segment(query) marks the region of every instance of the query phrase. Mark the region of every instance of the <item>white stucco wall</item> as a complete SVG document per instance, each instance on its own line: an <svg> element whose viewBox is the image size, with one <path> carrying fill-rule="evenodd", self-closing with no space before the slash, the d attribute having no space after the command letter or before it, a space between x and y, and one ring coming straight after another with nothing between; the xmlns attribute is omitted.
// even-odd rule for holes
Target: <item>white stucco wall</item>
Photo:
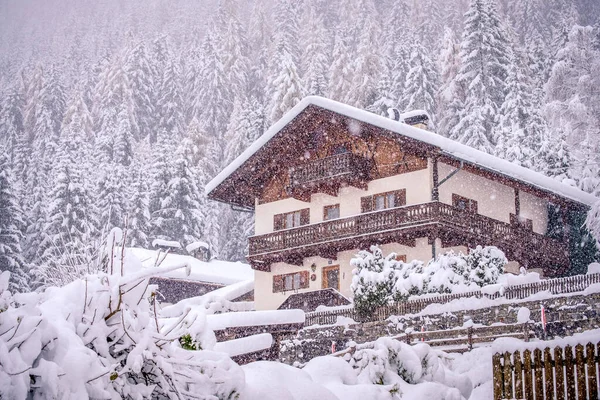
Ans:
<svg viewBox="0 0 600 400"><path fill-rule="evenodd" d="M427 202L431 201L431 190L430 169L421 170L380 179L369 182L367 191L352 187L341 188L337 197L321 193L312 194L310 203L290 198L273 202L257 205L255 209L255 234L258 235L273 232L273 217L277 214L299 210L305 208L310 208L310 223L315 223L323 221L323 207L329 205L340 204L340 217L347 217L361 213L361 197L401 189L406 189L406 197L407 205Z"/></svg>
<svg viewBox="0 0 600 400"><path fill-rule="evenodd" d="M548 201L535 196L521 190L519 194L520 204L520 215L525 218L531 219L533 222L533 231L537 233L544 234L547 232L548 220Z"/></svg>
<svg viewBox="0 0 600 400"><path fill-rule="evenodd" d="M515 213L514 189L502 184L468 172L461 170L447 181L442 184L439 189L440 201L444 203L452 205L452 193L478 201L478 213L507 223L510 223L510 213ZM441 181L452 172L455 168L446 164L440 163L438 167L439 173L439 180Z"/></svg>
<svg viewBox="0 0 600 400"><path fill-rule="evenodd" d="M323 221L323 207L327 205L340 204L340 217L347 217L361 213L360 197L400 189L406 189L407 205L423 203L431 201L431 165L427 169L377 180L370 182L367 191L352 187L341 188L337 197L319 193L312 195L311 202L304 202L294 199L287 199L256 206L256 219L255 230L256 234L265 234L273 231L273 215L310 207L310 224ZM271 272L255 271L255 305L257 310L276 309L294 292L272 293L273 275L309 270L309 274L316 274L316 281L309 280L309 288L297 291L304 292L322 289L322 267L340 265L340 293L351 299L350 285L352 280L350 261L359 249L339 252L336 260L329 260L319 257L307 257L301 267L282 263L273 264ZM465 171L460 171L440 187L440 201L451 205L453 193L478 201L479 214L510 223L510 214L515 212L514 189L505 185ZM547 201L520 190L521 216L532 219L535 232L543 234L547 228ZM415 260L430 261L433 249L426 238L419 238L413 247L392 243L381 246L385 255L394 252L407 255L407 261ZM467 247L442 248L439 238L436 244L436 255L452 250L467 253ZM439 167L439 177L440 181L456 168L440 162ZM311 271L310 267L314 263L317 267L315 272ZM518 264L513 267L518 268Z"/></svg>
<svg viewBox="0 0 600 400"><path fill-rule="evenodd" d="M315 281L309 280L309 287L297 291L301 293L322 289L322 271L323 267L340 266L340 290L341 294L351 299L352 295L350 287L352 280L352 267L349 262L358 253L358 249L339 252L336 260L330 260L320 257L309 257L305 259L302 266L297 266L284 263L276 263L272 265L271 272L255 271L255 306L257 310L277 309L295 291L273 293L273 276L301 271L308 271L312 276L313 272L317 276ZM407 256L407 261L420 260L427 262L431 259L432 250L426 238L416 239L415 248L395 243L381 245L384 255L394 252L398 254ZM310 269L313 262L317 267L315 272Z"/></svg>

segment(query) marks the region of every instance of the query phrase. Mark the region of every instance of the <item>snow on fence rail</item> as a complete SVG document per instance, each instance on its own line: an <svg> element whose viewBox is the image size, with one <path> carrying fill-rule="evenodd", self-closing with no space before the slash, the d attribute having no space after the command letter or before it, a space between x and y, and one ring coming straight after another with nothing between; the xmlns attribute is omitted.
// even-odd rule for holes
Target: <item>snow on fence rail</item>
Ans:
<svg viewBox="0 0 600 400"><path fill-rule="evenodd" d="M530 338L534 337L534 333L531 329L531 324L527 322L523 323L476 327L470 326L465 328L461 328L419 332L415 331L390 337L390 338L410 344L421 342L426 343L433 347L444 346L446 352L463 352L472 350L475 344L490 343L499 338L516 338L529 342ZM357 349L372 348L373 342L359 344L355 344L345 349L332 354L331 356L342 357L346 354L353 354Z"/></svg>
<svg viewBox="0 0 600 400"><path fill-rule="evenodd" d="M481 290L430 297L417 298L402 302L397 302L393 304L379 308L367 316L360 316L353 307L325 311L307 313L305 326L335 324L338 316L342 316L363 322L384 320L393 315L401 315L418 313L431 304L444 304L456 299L475 297L480 298L484 297L491 299L504 298L508 300L517 299L524 299L539 292L547 291L554 294L581 292L593 284L600 283L600 274L589 274L543 280L538 282L507 286L500 292L488 293Z"/></svg>
<svg viewBox="0 0 600 400"><path fill-rule="evenodd" d="M569 399L598 399L598 370L600 359L600 342L596 345L590 342L585 345L577 344L574 349L569 345L564 347L558 346L553 349L546 347L543 351L539 349L521 351L498 353L494 354L492 361L493 375L494 400L505 399L555 399L560 400Z"/></svg>

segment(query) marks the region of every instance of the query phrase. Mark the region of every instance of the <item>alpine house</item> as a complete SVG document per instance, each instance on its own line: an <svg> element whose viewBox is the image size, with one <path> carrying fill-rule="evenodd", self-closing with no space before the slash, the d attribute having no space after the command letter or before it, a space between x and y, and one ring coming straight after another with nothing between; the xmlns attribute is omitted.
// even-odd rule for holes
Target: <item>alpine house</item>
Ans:
<svg viewBox="0 0 600 400"><path fill-rule="evenodd" d="M248 260L255 271L255 304L257 309L288 308L292 302L300 308L311 309L320 302L331 304L331 296L349 299L352 276L350 261L359 250L378 244L385 253L394 252L403 260L427 260L451 249L464 252L478 245L494 245L503 250L513 267L539 268L547 276L560 276L570 269L569 225L574 220L573 215L587 210L594 200L593 196L540 174L422 129L324 98L307 96L211 181L205 186L208 197L240 208L253 209L255 213L255 234L249 238Z"/></svg>

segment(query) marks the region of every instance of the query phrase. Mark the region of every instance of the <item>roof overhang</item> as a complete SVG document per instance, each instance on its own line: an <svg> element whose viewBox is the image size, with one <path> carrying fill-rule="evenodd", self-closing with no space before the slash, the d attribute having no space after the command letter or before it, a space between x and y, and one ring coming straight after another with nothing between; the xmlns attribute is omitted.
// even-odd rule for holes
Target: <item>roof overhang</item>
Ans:
<svg viewBox="0 0 600 400"><path fill-rule="evenodd" d="M539 173L499 158L431 132L335 101L317 96L307 96L272 126L247 149L208 183L205 188L206 195L211 199L243 207L254 207L249 201L250 192L239 196L236 192L239 183L252 184L237 172L251 168L252 160L258 157L272 139L283 136L288 125L298 123L307 108L322 109L405 137L437 149L437 153L450 159L460 160L476 168L500 175L506 179L530 186L554 198L558 198L589 207L598 199L594 196Z"/></svg>

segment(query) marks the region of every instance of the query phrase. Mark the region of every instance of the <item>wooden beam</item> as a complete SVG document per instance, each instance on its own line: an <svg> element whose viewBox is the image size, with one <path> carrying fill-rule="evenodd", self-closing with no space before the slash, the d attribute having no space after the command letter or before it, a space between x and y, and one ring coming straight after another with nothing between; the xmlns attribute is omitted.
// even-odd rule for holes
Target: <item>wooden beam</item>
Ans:
<svg viewBox="0 0 600 400"><path fill-rule="evenodd" d="M438 158L439 157L435 156L431 158L432 162L432 174L433 186L431 198L432 201L439 201L439 179L438 162Z"/></svg>

